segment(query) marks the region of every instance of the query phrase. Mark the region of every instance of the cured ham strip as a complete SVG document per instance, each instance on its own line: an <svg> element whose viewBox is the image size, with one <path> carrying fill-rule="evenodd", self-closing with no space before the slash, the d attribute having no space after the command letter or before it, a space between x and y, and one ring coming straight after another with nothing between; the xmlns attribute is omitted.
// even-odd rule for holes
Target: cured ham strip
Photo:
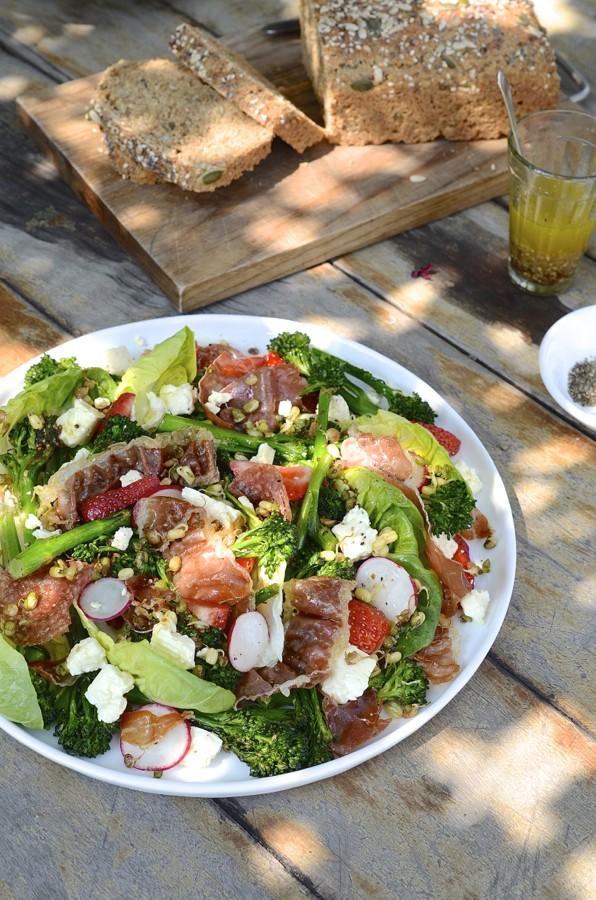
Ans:
<svg viewBox="0 0 596 900"><path fill-rule="evenodd" d="M276 466L265 463L235 460L230 462L230 467L235 477L228 488L235 497L245 496L256 506L261 500L265 500L276 503L280 512L287 521L291 521L292 515L288 493L284 480Z"/></svg>
<svg viewBox="0 0 596 900"><path fill-rule="evenodd" d="M412 474L413 464L405 454L396 438L391 435L376 437L366 431L347 438L343 443L341 449L341 467L361 466L375 472L388 482L399 487Z"/></svg>
<svg viewBox="0 0 596 900"><path fill-rule="evenodd" d="M205 346L196 345L197 365L197 371L201 372L213 363L215 359L223 353L227 353L234 357L241 357L243 353L230 345L222 343L212 343Z"/></svg>
<svg viewBox="0 0 596 900"><path fill-rule="evenodd" d="M490 525L486 516L476 507L472 511L472 526L461 533L463 538L467 540L478 539L485 539L494 533Z"/></svg>
<svg viewBox="0 0 596 900"><path fill-rule="evenodd" d="M168 532L177 527L191 527L202 520L199 510L181 498L174 498L159 496L144 498L136 503L134 509L134 521L140 536L156 546L161 542L162 547L168 543Z"/></svg>
<svg viewBox="0 0 596 900"><path fill-rule="evenodd" d="M288 400L294 405L301 406L300 397L307 383L293 365L268 366L264 364L264 357L234 357L230 352L225 352L215 359L199 383L199 397L208 418L217 425L245 432L249 425L265 421L270 432L277 431L282 420L278 413L280 401ZM218 404L219 412L214 412L210 407L209 398L214 392L232 395L226 403ZM236 421L240 414L244 417L241 421ZM245 409L247 403L250 413Z"/></svg>
<svg viewBox="0 0 596 900"><path fill-rule="evenodd" d="M439 578L443 586L443 600L441 610L443 614L450 617L454 615L462 598L471 590L470 583L466 575L466 571L461 563L445 556L431 537L427 535L425 550L428 562L431 568Z"/></svg>
<svg viewBox="0 0 596 900"><path fill-rule="evenodd" d="M172 542L164 553L167 558L179 557L182 565L172 579L178 593L187 603L189 608L193 613L195 607L203 606L234 605L251 597L253 592L252 579L244 567L237 562L232 552L225 545L222 539L213 534L208 540L203 531L197 529L189 532L184 538Z"/></svg>
<svg viewBox="0 0 596 900"><path fill-rule="evenodd" d="M180 431L148 437L143 436L126 444L117 444L105 451L82 460L73 461L63 466L49 480L48 484L40 490L40 498L44 506L52 507L43 516L44 525L59 525L70 528L80 520L78 508L83 501L119 486L121 476L133 469L145 476L152 475L161 476L166 462L174 458L178 464L188 466L195 476L194 486L213 484L219 480L215 449L211 435L201 429L185 428Z"/></svg>
<svg viewBox="0 0 596 900"><path fill-rule="evenodd" d="M13 622L17 629L10 634L11 640L22 646L29 646L41 644L65 632L71 624L70 607L78 598L84 587L97 576L93 567L85 563L72 561L70 567L76 569L76 576L71 580L62 577L58 578L49 575L49 566L23 578L14 579L6 572L0 573L0 625L4 626L7 622ZM33 609L27 609L32 603L36 603Z"/></svg>
<svg viewBox="0 0 596 900"><path fill-rule="evenodd" d="M453 655L452 640L447 627L438 626L433 640L429 646L419 651L412 657L423 669L426 676L433 685L449 681L461 670Z"/></svg>
<svg viewBox="0 0 596 900"><path fill-rule="evenodd" d="M314 576L310 578L290 581L285 586L286 599L295 612L286 631L282 661L274 666L247 673L239 683L237 693L238 699L254 699L267 697L278 691L287 694L292 687L317 685L326 678L347 646L349 638L348 613L354 583L339 578L326 576Z"/></svg>
<svg viewBox="0 0 596 900"><path fill-rule="evenodd" d="M323 709L330 729L336 736L336 740L329 746L335 757L346 755L385 729L390 722L389 718L381 718L382 703L377 700L376 691L368 689L357 699L344 704L338 705L326 695L323 699Z"/></svg>

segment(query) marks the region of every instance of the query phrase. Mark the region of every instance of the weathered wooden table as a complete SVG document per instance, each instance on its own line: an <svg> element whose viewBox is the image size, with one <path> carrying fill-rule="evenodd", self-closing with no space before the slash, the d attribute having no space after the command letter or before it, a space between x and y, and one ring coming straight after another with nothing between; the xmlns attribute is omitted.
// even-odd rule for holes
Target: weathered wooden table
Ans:
<svg viewBox="0 0 596 900"><path fill-rule="evenodd" d="M590 852L594 823L590 612L594 593L593 544L594 447L590 431L565 416L546 392L538 371L538 346L548 327L568 311L596 302L596 256L585 255L575 286L559 298L535 299L514 289L506 274L507 214L504 200L486 203L213 305L209 312L266 314L326 324L402 363L433 385L472 425L500 468L514 510L519 548L517 580L509 613L490 654L466 689L423 729L387 753L332 780L280 794L245 799L199 800L144 795L89 780L43 759L0 733L2 760L0 898L27 900L170 897L251 898L550 898L583 900L596 895ZM32 89L99 71L121 57L163 56L166 37L181 19L198 20L224 36L296 14L292 0L164 3L69 3L64 0L5 0L0 11L0 168L0 340L2 373L69 337L111 325L174 313L165 297L98 224L22 130L15 117L15 96ZM540 0L536 5L556 47L596 84L596 16L591 0ZM412 270L431 261L432 280L411 279ZM596 112L595 92L581 106Z"/></svg>

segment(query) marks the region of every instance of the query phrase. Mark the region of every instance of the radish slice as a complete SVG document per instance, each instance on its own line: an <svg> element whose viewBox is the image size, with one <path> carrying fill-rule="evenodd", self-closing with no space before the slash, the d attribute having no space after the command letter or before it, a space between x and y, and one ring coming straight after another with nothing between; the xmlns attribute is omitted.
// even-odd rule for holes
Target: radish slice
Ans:
<svg viewBox="0 0 596 900"><path fill-rule="evenodd" d="M191 747L191 734L189 722L174 708L155 703L150 703L122 715L120 722L121 735L120 740L120 749L128 767L143 770L162 771L174 767L185 757Z"/></svg>
<svg viewBox="0 0 596 900"><path fill-rule="evenodd" d="M182 488L174 485L159 489L148 497L142 498L135 503L132 509L131 518L131 524L136 528L138 513L139 509L144 500L162 497L176 499L181 499Z"/></svg>
<svg viewBox="0 0 596 900"><path fill-rule="evenodd" d="M265 618L257 611L250 611L240 615L236 620L229 636L228 653L231 665L238 671L247 672L256 667L264 650L267 646L269 638L269 630Z"/></svg>
<svg viewBox="0 0 596 900"><path fill-rule="evenodd" d="M405 568L391 560L381 557L367 559L360 567L355 575L358 586L371 592L371 604L385 614L389 620L393 620L406 610L414 611L417 605L417 588Z"/></svg>
<svg viewBox="0 0 596 900"><path fill-rule="evenodd" d="M112 577L106 577L90 583L83 590L79 599L79 605L84 614L90 619L97 621L105 621L113 619L123 613L128 607L132 600L132 595L123 581Z"/></svg>

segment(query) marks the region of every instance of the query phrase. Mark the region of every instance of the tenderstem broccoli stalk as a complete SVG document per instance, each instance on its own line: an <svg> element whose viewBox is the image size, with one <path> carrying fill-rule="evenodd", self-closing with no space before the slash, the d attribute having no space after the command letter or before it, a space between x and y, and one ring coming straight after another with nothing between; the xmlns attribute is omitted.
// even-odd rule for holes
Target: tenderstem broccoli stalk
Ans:
<svg viewBox="0 0 596 900"><path fill-rule="evenodd" d="M0 550L2 563L6 568L11 560L21 552L21 547L19 539L14 516L10 510L0 515Z"/></svg>
<svg viewBox="0 0 596 900"><path fill-rule="evenodd" d="M28 576L50 562L57 557L72 550L77 546L113 534L118 528L129 525L131 515L130 510L123 510L109 517L84 524L63 533L36 541L13 558L8 565L8 571L12 577L17 578Z"/></svg>
<svg viewBox="0 0 596 900"><path fill-rule="evenodd" d="M289 463L297 463L308 458L310 454L311 444L286 435L275 435L271 437L258 437L215 425L211 421L168 415L163 418L158 430L162 432L171 432L190 427L203 428L212 435L219 448L230 453L256 454L261 444L266 443L271 446L283 461Z"/></svg>
<svg viewBox="0 0 596 900"><path fill-rule="evenodd" d="M328 424L330 400L334 392L324 388L319 395L317 424L313 450L313 462L315 463L308 488L302 502L296 525L297 533L297 549L301 550L308 538L320 545L320 523L318 513L319 496L322 483L326 478L333 461L332 456L328 453L326 434Z"/></svg>

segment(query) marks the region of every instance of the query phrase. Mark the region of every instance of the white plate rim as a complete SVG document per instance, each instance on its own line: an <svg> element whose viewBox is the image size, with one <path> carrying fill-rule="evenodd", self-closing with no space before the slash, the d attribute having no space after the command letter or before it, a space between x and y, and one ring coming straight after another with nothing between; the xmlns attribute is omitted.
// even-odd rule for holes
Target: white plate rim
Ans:
<svg viewBox="0 0 596 900"><path fill-rule="evenodd" d="M491 507L481 503L493 525L498 520L498 549L504 564L500 566L498 592L491 596L489 625L482 626L471 623L465 627L473 636L464 635L464 647L472 652L454 680L430 690L431 702L413 717L396 722L370 742L347 755L318 766L282 775L259 779L247 776L237 780L168 781L167 772L159 780L125 768L117 751L122 770L104 767L96 761L70 756L62 751L51 736L27 729L0 716L0 728L20 743L59 765L95 779L122 787L162 795L215 798L253 796L294 788L335 776L388 750L421 728L436 715L463 689L487 655L499 632L511 599L515 577L516 541L512 511L501 476L487 450L464 419L429 385L398 363L360 343L331 332L328 327L274 317L198 313L189 315L165 317L115 326L75 338L46 351L58 358L82 354L81 363L89 364L89 353L121 345L138 354L142 351L139 336L150 346L185 326L190 326L200 344L225 339L243 349L256 346L263 351L269 338L285 330L307 332L315 345L339 354L345 350L352 361L382 377L392 385L408 392L416 391L434 407L438 414L437 423L457 432L467 453L473 453L481 460L481 473L491 477ZM0 405L20 389L25 372L42 354L23 364L0 380Z"/></svg>
<svg viewBox="0 0 596 900"><path fill-rule="evenodd" d="M562 388L558 379L558 368L564 358L566 375L576 362L583 360L588 356L596 356L596 340L592 337L593 349L586 351L581 349L577 342L577 334L596 335L596 304L579 308L561 317L547 331L540 345L539 354L539 369L544 384L550 394L560 407L575 419L596 430L596 407L583 407L572 400L566 388ZM573 341L564 343L568 333L572 333Z"/></svg>

